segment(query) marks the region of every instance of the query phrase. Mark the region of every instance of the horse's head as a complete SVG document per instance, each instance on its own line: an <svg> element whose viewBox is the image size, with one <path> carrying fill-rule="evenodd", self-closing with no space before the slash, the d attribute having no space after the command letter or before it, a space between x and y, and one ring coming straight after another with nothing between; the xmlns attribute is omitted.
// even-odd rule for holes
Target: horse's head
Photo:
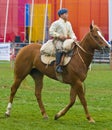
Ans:
<svg viewBox="0 0 112 130"><path fill-rule="evenodd" d="M98 26L91 24L90 27L90 36L92 40L96 43L96 48L94 49L100 49L102 47L109 47L110 48L111 47L109 43L107 42L102 34L102 33Z"/></svg>

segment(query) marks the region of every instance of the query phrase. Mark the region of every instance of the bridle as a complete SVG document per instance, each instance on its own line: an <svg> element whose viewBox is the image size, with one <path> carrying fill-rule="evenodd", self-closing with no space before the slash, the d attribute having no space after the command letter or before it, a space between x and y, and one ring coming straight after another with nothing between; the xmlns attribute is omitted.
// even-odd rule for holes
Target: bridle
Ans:
<svg viewBox="0 0 112 130"><path fill-rule="evenodd" d="M82 48L78 42L75 42L78 48L77 49L78 54L81 60L86 67L87 67L82 57L79 52L79 48L85 53L92 56L95 54L88 52L83 48ZM90 31L90 36L95 43L96 43L101 47L98 43L98 42L92 35Z"/></svg>
<svg viewBox="0 0 112 130"><path fill-rule="evenodd" d="M102 48L99 44L97 40L92 36L91 32L90 31L90 36L95 43L101 48Z"/></svg>
<svg viewBox="0 0 112 130"><path fill-rule="evenodd" d="M78 47L85 53L89 55L93 55L92 56L95 54L85 51L87 50L83 50L85 49L81 47L78 42L75 42ZM99 47L102 48L99 44L97 40L92 36L91 31L90 34L89 32L90 36L94 42L98 44Z"/></svg>

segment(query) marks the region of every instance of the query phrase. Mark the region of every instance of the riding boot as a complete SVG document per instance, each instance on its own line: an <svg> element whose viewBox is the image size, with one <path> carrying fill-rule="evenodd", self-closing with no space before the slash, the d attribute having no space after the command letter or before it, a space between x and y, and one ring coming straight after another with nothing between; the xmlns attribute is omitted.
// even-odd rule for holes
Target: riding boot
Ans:
<svg viewBox="0 0 112 130"><path fill-rule="evenodd" d="M61 58L63 54L62 52L56 52L56 72L58 73L62 73L63 72L62 68L60 64L61 60Z"/></svg>

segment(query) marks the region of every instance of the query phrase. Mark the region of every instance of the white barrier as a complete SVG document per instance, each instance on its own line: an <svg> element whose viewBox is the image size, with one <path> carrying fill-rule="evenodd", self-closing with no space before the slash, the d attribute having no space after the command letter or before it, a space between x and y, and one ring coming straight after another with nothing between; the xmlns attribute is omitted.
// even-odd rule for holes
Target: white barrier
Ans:
<svg viewBox="0 0 112 130"><path fill-rule="evenodd" d="M4 44L0 44L0 60L10 61L10 43L6 44L8 43Z"/></svg>
<svg viewBox="0 0 112 130"><path fill-rule="evenodd" d="M111 41L112 39L112 0L109 0L108 5L109 3L108 7L109 5L109 41Z"/></svg>

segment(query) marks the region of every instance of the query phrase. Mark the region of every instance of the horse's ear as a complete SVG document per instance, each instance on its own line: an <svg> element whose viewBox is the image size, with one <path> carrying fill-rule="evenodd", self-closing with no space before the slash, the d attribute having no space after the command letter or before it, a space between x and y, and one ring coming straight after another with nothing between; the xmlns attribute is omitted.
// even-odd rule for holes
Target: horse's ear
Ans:
<svg viewBox="0 0 112 130"><path fill-rule="evenodd" d="M94 30L93 29L93 25L91 23L90 27L90 31Z"/></svg>
<svg viewBox="0 0 112 130"><path fill-rule="evenodd" d="M92 20L92 22L90 26L90 31L94 30L93 29L94 24L94 20Z"/></svg>
<svg viewBox="0 0 112 130"><path fill-rule="evenodd" d="M92 24L94 27L94 20L92 20Z"/></svg>

